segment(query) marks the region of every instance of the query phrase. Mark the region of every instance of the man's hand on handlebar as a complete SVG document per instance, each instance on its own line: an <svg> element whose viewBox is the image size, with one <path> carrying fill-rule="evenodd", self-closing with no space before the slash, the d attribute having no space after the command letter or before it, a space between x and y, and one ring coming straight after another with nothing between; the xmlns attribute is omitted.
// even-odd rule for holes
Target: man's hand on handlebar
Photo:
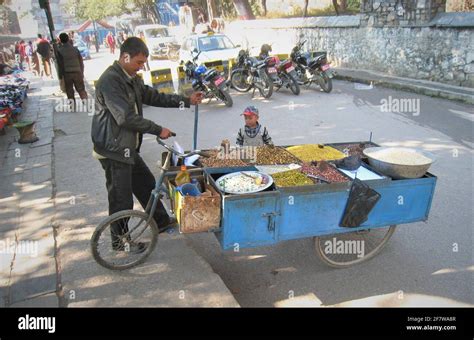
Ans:
<svg viewBox="0 0 474 340"><path fill-rule="evenodd" d="M166 139L170 137L176 136L176 134L170 130L166 128L163 127L161 133L160 132L159 138L164 139Z"/></svg>
<svg viewBox="0 0 474 340"><path fill-rule="evenodd" d="M191 105L197 105L201 103L204 95L203 92L194 92L190 97L190 101Z"/></svg>

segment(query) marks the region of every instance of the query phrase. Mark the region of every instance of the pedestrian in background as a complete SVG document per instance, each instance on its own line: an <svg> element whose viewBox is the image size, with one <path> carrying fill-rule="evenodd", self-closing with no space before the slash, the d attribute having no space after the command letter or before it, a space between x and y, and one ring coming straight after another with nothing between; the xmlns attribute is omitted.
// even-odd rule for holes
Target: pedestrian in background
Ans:
<svg viewBox="0 0 474 340"><path fill-rule="evenodd" d="M25 46L25 60L28 66L28 71L31 71L31 65L33 54L33 48L32 41L29 41Z"/></svg>
<svg viewBox="0 0 474 340"><path fill-rule="evenodd" d="M26 50L25 52L26 46L24 40L21 40L18 48L19 52L20 59L19 63L21 71L22 70L24 70L24 62L26 59Z"/></svg>
<svg viewBox="0 0 474 340"><path fill-rule="evenodd" d="M75 111L74 87L78 93L81 99L84 100L88 98L87 92L85 91L84 76L84 66L82 56L77 48L70 44L68 34L62 32L59 37L61 42L61 44L58 49L58 59L59 75L60 79L64 79L65 90L67 97L71 101L71 105L74 105L74 109Z"/></svg>
<svg viewBox="0 0 474 340"><path fill-rule="evenodd" d="M36 76L40 76L42 72L41 71L41 66L39 57L37 52L34 48L33 50L32 59L32 66L33 72Z"/></svg>
<svg viewBox="0 0 474 340"><path fill-rule="evenodd" d="M117 38L118 47L120 48L125 40L124 36L124 32L122 31L120 31Z"/></svg>
<svg viewBox="0 0 474 340"><path fill-rule="evenodd" d="M88 34L84 37L86 38L84 39L88 49L90 49L91 43L90 36Z"/></svg>
<svg viewBox="0 0 474 340"><path fill-rule="evenodd" d="M15 60L16 63L19 63L20 59L20 53L19 51L20 41L17 41L14 46L14 50Z"/></svg>
<svg viewBox="0 0 474 340"><path fill-rule="evenodd" d="M93 44L95 46L96 52L97 54L99 51L99 45L97 40L96 37L95 33L92 33L90 36L91 44Z"/></svg>
<svg viewBox="0 0 474 340"><path fill-rule="evenodd" d="M108 44L109 48L111 54L115 54L115 38L112 33L112 32L109 31L106 38L107 46Z"/></svg>
<svg viewBox="0 0 474 340"><path fill-rule="evenodd" d="M47 40L43 38L41 34L38 34L37 47L37 52L41 57L43 67L45 75L49 77L53 78L51 71L51 45Z"/></svg>
<svg viewBox="0 0 474 340"><path fill-rule="evenodd" d="M75 33L76 32L72 31L70 32L69 33L69 43L74 46L75 34Z"/></svg>
<svg viewBox="0 0 474 340"><path fill-rule="evenodd" d="M143 31L140 31L139 37L145 44L146 46L146 41L145 36ZM148 57L144 66L144 71L150 71L150 65L149 67Z"/></svg>

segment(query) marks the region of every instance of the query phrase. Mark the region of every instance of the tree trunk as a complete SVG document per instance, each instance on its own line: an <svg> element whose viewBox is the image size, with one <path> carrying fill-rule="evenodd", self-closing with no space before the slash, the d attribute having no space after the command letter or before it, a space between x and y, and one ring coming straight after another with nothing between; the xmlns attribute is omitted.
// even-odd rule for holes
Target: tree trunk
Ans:
<svg viewBox="0 0 474 340"><path fill-rule="evenodd" d="M340 0L340 9L342 13L346 12L347 8L347 0Z"/></svg>
<svg viewBox="0 0 474 340"><path fill-rule="evenodd" d="M255 18L248 0L233 0L234 5L239 16L239 19L244 20L254 20Z"/></svg>
<svg viewBox="0 0 474 340"><path fill-rule="evenodd" d="M263 16L266 16L267 15L267 11L266 0L261 0L261 3L263 11Z"/></svg>
<svg viewBox="0 0 474 340"><path fill-rule="evenodd" d="M157 24L161 24L161 19L159 15L158 11L156 7L156 5L150 5L149 9L151 10L149 11L151 15L154 19L154 20Z"/></svg>
<svg viewBox="0 0 474 340"><path fill-rule="evenodd" d="M336 12L337 17L339 15L339 11L338 6L339 8L337 1L338 0L332 0L333 5Z"/></svg>
<svg viewBox="0 0 474 340"><path fill-rule="evenodd" d="M303 17L307 17L308 11L309 0L305 0L304 6Z"/></svg>
<svg viewBox="0 0 474 340"><path fill-rule="evenodd" d="M214 0L207 0L208 16L208 21L211 22L212 20L213 19L218 16L217 11L216 5Z"/></svg>

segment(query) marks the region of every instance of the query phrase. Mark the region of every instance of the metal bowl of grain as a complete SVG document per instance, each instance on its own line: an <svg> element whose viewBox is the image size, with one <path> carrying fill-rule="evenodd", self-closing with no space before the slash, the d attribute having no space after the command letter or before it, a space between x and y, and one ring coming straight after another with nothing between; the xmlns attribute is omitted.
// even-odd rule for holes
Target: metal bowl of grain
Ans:
<svg viewBox="0 0 474 340"><path fill-rule="evenodd" d="M419 149L399 147L372 147L364 150L363 153L368 159L370 165L383 174L396 179L401 179L418 178L423 177L431 165L435 161L435 157L430 153Z"/></svg>

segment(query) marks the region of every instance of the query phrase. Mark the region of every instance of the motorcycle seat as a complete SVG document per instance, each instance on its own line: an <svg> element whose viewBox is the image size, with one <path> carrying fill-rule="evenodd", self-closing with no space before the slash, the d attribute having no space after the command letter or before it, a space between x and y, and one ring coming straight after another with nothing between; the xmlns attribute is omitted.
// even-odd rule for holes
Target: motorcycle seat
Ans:
<svg viewBox="0 0 474 340"><path fill-rule="evenodd" d="M314 62L318 62L325 58L325 55L320 55L316 57L313 59Z"/></svg>

